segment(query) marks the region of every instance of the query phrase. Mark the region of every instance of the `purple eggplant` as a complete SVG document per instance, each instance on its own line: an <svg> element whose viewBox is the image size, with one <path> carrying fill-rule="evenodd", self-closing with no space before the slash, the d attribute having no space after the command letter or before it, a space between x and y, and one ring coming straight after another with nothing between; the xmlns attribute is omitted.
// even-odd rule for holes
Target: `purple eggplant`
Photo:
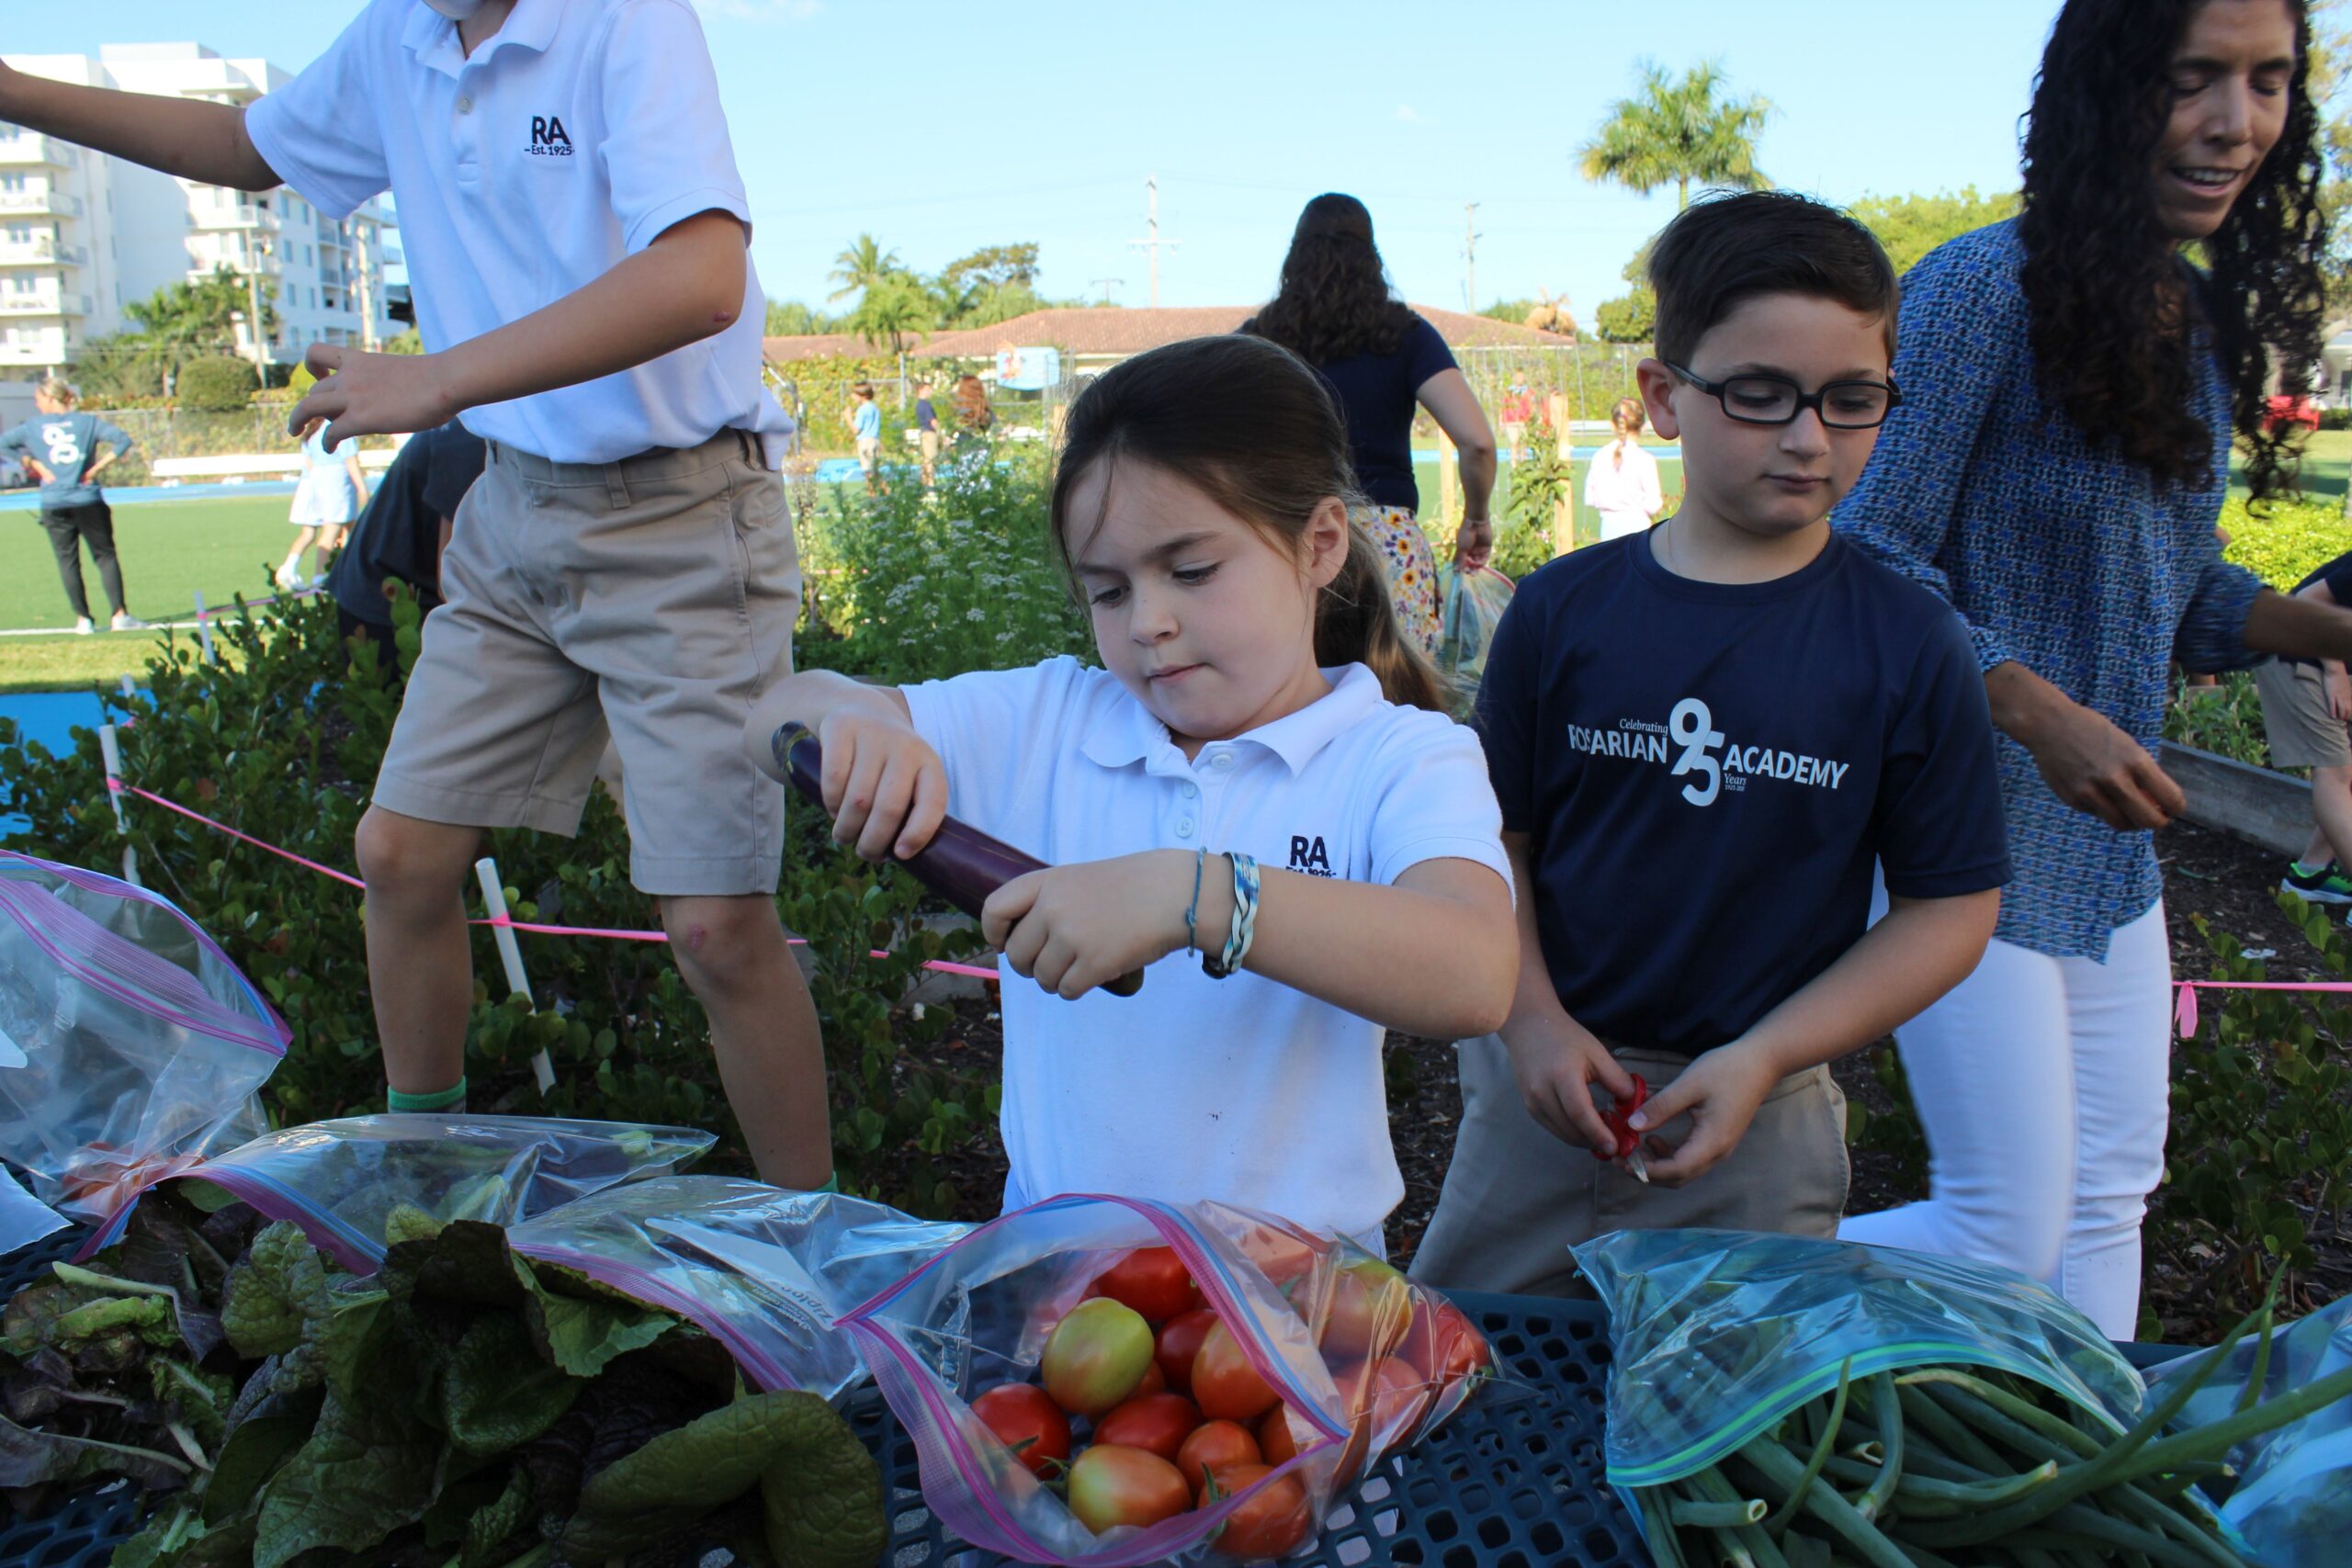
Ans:
<svg viewBox="0 0 2352 1568"><path fill-rule="evenodd" d="M922 849L900 863L928 887L973 918L978 919L988 897L1005 884L1030 872L1046 869L1046 863L948 816ZM777 769L802 795L822 807L821 749L814 735L798 723L786 723L775 731L770 743ZM1144 975L1137 969L1099 987L1121 998L1135 995L1140 989Z"/></svg>

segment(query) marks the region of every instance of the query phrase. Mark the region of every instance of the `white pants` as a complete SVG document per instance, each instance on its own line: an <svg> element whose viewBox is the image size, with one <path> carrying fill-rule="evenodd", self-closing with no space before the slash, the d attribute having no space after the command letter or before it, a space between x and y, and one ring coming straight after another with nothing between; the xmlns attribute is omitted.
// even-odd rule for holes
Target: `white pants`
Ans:
<svg viewBox="0 0 2352 1568"><path fill-rule="evenodd" d="M1608 540L1645 532L1652 525L1652 518L1639 512L1600 511L1599 539Z"/></svg>
<svg viewBox="0 0 2352 1568"><path fill-rule="evenodd" d="M2162 1179L2168 1119L2171 973L2162 900L2151 911L2113 932L2106 962L2048 956L1996 940L1967 979L1897 1033L1899 1051L1930 1147L1930 1199L1843 1222L1839 1239L1996 1261L2050 1284L2112 1338L2132 1339L2137 1325L2145 1199Z"/></svg>

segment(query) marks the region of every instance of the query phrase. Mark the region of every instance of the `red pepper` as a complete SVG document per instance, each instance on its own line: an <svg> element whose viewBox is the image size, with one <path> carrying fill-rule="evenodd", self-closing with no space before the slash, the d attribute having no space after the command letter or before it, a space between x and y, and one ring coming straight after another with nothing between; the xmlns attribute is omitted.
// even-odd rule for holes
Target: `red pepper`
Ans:
<svg viewBox="0 0 2352 1568"><path fill-rule="evenodd" d="M1617 1141L1613 1151L1594 1150L1596 1158L1606 1161L1626 1158L1636 1152L1641 1139L1629 1126L1629 1117L1645 1104L1649 1097L1649 1088L1641 1075L1633 1075L1633 1095L1618 1100L1604 1120Z"/></svg>

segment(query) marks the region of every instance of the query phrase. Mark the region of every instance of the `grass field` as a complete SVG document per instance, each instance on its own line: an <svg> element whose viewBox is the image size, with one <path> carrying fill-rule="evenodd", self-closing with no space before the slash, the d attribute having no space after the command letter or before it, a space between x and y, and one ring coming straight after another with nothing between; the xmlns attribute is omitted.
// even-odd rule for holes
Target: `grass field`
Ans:
<svg viewBox="0 0 2352 1568"><path fill-rule="evenodd" d="M114 510L116 538L131 614L154 622L188 618L199 591L209 606L228 605L238 592L254 597L270 592L266 579L291 541L287 496L130 504ZM48 539L32 511L0 512L0 628L57 628L59 637L0 637L0 691L75 689L140 672L164 633L72 635L73 617L59 583ZM102 627L107 616L103 591L85 553L82 560L85 588Z"/></svg>

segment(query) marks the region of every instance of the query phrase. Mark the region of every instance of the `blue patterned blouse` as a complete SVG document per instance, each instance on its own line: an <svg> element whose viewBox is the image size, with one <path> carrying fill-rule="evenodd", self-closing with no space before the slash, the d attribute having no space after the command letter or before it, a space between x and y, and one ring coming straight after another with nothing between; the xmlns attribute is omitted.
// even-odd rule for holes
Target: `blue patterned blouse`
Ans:
<svg viewBox="0 0 2352 1568"><path fill-rule="evenodd" d="M2046 408L2036 384L2021 275L2023 246L2009 221L1971 231L1930 253L1905 277L1894 376L1905 401L1888 422L1865 472L1833 520L1847 536L1951 602L1969 626L1983 670L2014 659L2154 750L2162 730L2172 658L2200 672L2256 663L2241 637L2259 580L2221 559L2214 530L2226 490L2231 439L2229 399L2217 359L2201 355L2194 400L2213 437L2211 479L2196 487L2162 488L2143 468L2093 447L2073 421ZM2150 832L2120 832L2057 800L2025 747L2002 735L1998 756L2015 879L2005 888L1996 937L2045 954L2105 959L2110 933L2153 908L2162 886Z"/></svg>

